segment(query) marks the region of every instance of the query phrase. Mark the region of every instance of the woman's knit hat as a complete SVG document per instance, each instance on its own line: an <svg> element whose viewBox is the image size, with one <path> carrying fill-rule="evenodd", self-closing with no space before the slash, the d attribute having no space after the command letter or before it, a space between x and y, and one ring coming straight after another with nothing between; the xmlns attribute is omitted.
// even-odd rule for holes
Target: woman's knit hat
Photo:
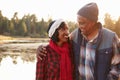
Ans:
<svg viewBox="0 0 120 80"><path fill-rule="evenodd" d="M53 20L52 25L51 23L48 31L48 36L51 38L55 32L58 27L59 29L59 27L62 22L66 22L62 19L58 19L54 21Z"/></svg>
<svg viewBox="0 0 120 80"><path fill-rule="evenodd" d="M97 22L98 18L99 10L98 12L98 7L96 3L92 2L92 3L87 4L80 9L77 14L86 18L93 21Z"/></svg>

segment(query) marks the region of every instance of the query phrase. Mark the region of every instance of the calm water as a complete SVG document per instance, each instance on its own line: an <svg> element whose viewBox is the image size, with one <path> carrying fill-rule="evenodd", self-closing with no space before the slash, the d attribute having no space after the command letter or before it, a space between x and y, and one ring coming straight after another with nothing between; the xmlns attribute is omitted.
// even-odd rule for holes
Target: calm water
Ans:
<svg viewBox="0 0 120 80"><path fill-rule="evenodd" d="M35 75L36 65L36 61L32 62L23 62L23 59L22 61L20 57L17 58L17 64L14 64L11 57L7 56L9 57L3 58L3 59L0 65L0 80L35 80Z"/></svg>
<svg viewBox="0 0 120 80"><path fill-rule="evenodd" d="M42 44L47 44L38 40L18 40L16 41L7 41L7 43L5 42L4 44L0 44L0 80L35 80L36 64L36 50L38 46Z"/></svg>

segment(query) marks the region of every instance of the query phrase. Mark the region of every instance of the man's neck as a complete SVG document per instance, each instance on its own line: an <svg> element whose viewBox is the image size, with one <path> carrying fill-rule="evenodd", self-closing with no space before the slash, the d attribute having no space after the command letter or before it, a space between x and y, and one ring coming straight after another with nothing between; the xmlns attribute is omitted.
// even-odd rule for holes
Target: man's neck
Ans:
<svg viewBox="0 0 120 80"><path fill-rule="evenodd" d="M95 29L92 33L87 36L83 36L89 41L93 39L98 35L99 29L97 29L99 28Z"/></svg>

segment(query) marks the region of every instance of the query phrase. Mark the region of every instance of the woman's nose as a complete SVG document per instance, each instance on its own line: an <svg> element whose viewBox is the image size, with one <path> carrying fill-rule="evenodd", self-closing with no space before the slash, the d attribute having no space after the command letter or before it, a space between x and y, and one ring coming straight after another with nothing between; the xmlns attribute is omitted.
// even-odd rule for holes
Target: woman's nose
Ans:
<svg viewBox="0 0 120 80"><path fill-rule="evenodd" d="M69 30L66 30L66 34L69 34Z"/></svg>

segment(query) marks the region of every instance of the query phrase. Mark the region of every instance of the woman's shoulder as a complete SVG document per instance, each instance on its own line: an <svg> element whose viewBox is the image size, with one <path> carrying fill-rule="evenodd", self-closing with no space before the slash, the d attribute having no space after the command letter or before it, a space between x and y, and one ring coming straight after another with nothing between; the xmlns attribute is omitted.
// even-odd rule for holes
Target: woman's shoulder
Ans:
<svg viewBox="0 0 120 80"><path fill-rule="evenodd" d="M58 54L54 49L49 46L51 45L47 45L46 47L47 53L51 53L48 55L58 56Z"/></svg>

